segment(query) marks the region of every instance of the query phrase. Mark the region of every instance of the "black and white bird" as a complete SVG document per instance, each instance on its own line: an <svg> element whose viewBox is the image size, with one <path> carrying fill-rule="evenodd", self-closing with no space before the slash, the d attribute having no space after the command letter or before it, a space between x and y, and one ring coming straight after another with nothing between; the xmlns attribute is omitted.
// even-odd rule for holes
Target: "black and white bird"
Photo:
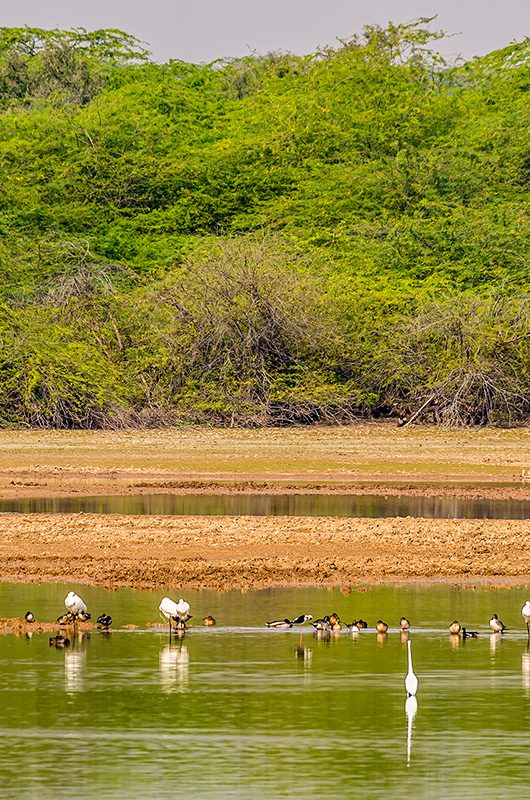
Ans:
<svg viewBox="0 0 530 800"><path fill-rule="evenodd" d="M299 625L300 627L300 633L302 633L302 625L309 621L313 619L312 615L308 614L302 614L291 620L292 625Z"/></svg>
<svg viewBox="0 0 530 800"><path fill-rule="evenodd" d="M32 623L35 621L35 617L34 615L31 611L27 611L24 618L27 623Z"/></svg>
<svg viewBox="0 0 530 800"><path fill-rule="evenodd" d="M186 630L186 622L192 617L189 613L191 605L181 598L178 603L166 596L161 601L159 605L159 611L163 619L167 620L169 625L169 632L171 637L172 623L174 621L176 629L182 632Z"/></svg>
<svg viewBox="0 0 530 800"><path fill-rule="evenodd" d="M470 631L468 630L464 627L462 627L461 632L462 632L462 636L464 640L468 638L474 638L474 639L478 638L478 631Z"/></svg>
<svg viewBox="0 0 530 800"><path fill-rule="evenodd" d="M99 629L108 631L112 623L112 619L111 616L105 613L101 613L98 617L96 621Z"/></svg>

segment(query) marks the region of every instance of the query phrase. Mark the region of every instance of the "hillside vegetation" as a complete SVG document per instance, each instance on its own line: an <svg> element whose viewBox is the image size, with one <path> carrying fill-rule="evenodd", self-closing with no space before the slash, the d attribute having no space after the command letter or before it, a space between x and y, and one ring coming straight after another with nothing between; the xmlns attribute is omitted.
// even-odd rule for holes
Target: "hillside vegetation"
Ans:
<svg viewBox="0 0 530 800"><path fill-rule="evenodd" d="M0 29L0 422L1 426L104 427L161 425L188 422L240 425L274 425L393 416L452 425L524 423L530 416L528 275L530 175L530 40L466 63L447 65L436 53L436 37L420 23L371 29L336 48L301 57L273 54L205 65L152 63L139 41L119 31Z"/></svg>

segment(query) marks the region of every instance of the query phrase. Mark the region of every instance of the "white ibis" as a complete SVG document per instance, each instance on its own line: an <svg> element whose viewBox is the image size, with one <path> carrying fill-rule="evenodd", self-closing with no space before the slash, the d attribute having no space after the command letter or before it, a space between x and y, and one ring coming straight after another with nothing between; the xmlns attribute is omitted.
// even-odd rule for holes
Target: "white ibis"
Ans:
<svg viewBox="0 0 530 800"><path fill-rule="evenodd" d="M413 670L412 662L411 647L411 642L409 639L407 642L408 654L408 670L407 674L405 678L405 686L408 696L415 696L417 692L418 686L418 679Z"/></svg>

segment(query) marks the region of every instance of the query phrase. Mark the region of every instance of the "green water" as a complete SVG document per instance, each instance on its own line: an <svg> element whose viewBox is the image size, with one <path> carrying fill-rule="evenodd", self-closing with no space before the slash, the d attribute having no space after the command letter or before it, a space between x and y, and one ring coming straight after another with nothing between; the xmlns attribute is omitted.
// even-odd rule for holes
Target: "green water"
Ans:
<svg viewBox="0 0 530 800"><path fill-rule="evenodd" d="M63 610L62 601L69 588L79 591L93 613L110 612L116 629L108 635L96 631L64 651L48 647L48 635L0 636L0 798L280 798L284 797L363 798L515 798L527 795L530 743L530 655L520 610L529 588L462 590L455 586L379 588L343 595L338 590L292 589L242 593L186 592L195 622L208 613L219 619L216 628L191 627L183 639L169 642L167 632L145 627L156 620L161 592L106 591L92 587L51 585L27 586L4 584L0 586L0 616L21 616L30 608L41 620L52 620ZM336 611L346 620L363 616L372 627L380 616L392 626L387 637L377 637L373 630L318 641L309 630L271 631L262 626L265 620L307 612L317 616ZM395 628L402 613L411 618L414 668L420 680L416 709L405 706L406 647ZM447 626L454 618L481 632L477 641L449 637ZM494 610L512 630L504 636L490 636L487 623ZM119 630L129 622L140 626L139 630Z"/></svg>

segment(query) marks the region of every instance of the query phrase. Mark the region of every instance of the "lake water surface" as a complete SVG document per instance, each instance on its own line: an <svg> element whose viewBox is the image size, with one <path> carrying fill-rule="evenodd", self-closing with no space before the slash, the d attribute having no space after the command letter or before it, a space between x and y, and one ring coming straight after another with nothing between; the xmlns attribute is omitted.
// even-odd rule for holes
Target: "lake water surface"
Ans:
<svg viewBox="0 0 530 800"><path fill-rule="evenodd" d="M473 499L450 496L370 495L308 494L205 494L191 495L156 494L152 495L8 499L0 500L0 513L94 513L111 514L214 515L368 517L472 518L525 519L530 516L530 502L525 500Z"/></svg>
<svg viewBox="0 0 530 800"><path fill-rule="evenodd" d="M530 588L463 590L455 585L377 587L344 595L339 590L281 589L242 593L188 592L195 626L180 640L146 626L157 619L157 607L163 592L107 591L93 587L1 584L0 617L21 616L30 608L41 620L52 620L63 611L63 597L73 587L83 596L94 616L105 610L113 616L115 630L109 634L95 632L62 651L48 646L48 635L0 636L0 798L110 798L311 798L517 798L527 795L530 745L530 653L520 611ZM363 616L372 627L380 617L392 626L386 638L370 630L319 640L308 629L283 632L265 629L265 620L308 612L318 616L335 611L346 621ZM406 647L396 627L402 613L411 619L414 668L420 680L417 705L405 698ZM477 641L449 636L447 626L455 618L480 632ZM513 631L502 637L490 635L487 623L494 610ZM211 629L200 627L200 617L213 613L219 624ZM140 626L138 630L122 630L129 622Z"/></svg>

